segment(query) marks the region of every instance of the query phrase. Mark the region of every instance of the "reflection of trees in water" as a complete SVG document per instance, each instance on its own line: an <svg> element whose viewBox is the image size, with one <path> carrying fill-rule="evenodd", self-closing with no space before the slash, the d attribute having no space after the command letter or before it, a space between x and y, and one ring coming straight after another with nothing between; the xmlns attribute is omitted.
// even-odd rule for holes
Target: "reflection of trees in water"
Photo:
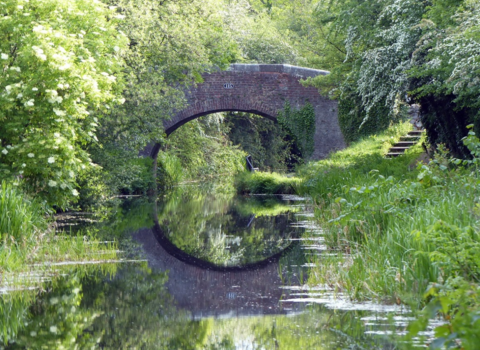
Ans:
<svg viewBox="0 0 480 350"><path fill-rule="evenodd" d="M15 341L5 347L10 350L29 349L132 349L233 350L242 340L250 344L252 349L323 349L328 350L343 348L394 349L386 340L365 335L365 327L361 319L367 312L347 312L328 310L318 305L311 307L304 312L293 316L277 315L223 319L192 320L190 313L176 307L173 298L164 286L169 277L163 272L157 273L138 265L125 265L114 278L106 278L99 273L96 278L92 277L81 279L75 276L59 280L50 290L37 298L23 318L17 321L26 322L24 329L20 331Z"/></svg>
<svg viewBox="0 0 480 350"><path fill-rule="evenodd" d="M253 198L246 198L236 197L232 194L228 195L222 195L197 192L174 193L165 200L158 203L157 208L158 219L163 232L174 245L185 252L196 257L221 266L238 266L263 260L283 250L291 244L290 239L294 233L295 229L289 227L289 223L294 220L292 208L277 199Z"/></svg>
<svg viewBox="0 0 480 350"><path fill-rule="evenodd" d="M25 328L29 315L28 309L34 298L33 293L27 292L19 292L12 294L2 295L0 298L0 349L2 344L6 344L16 339L18 334ZM19 295L21 293L24 295Z"/></svg>
<svg viewBox="0 0 480 350"><path fill-rule="evenodd" d="M361 318L369 314L367 312L357 311L347 311L330 310L318 305L312 305L301 313L294 315L272 315L257 317L222 319L214 319L213 329L207 340L207 345L214 344L220 340L225 339L246 349L274 349L291 350L304 349L325 350L348 349L392 349L396 348L387 339L376 337L365 334L365 326Z"/></svg>
<svg viewBox="0 0 480 350"><path fill-rule="evenodd" d="M146 268L130 265L125 267L115 279L100 282L96 281L86 281L84 287L85 293L82 307L99 309L102 313L94 322L90 328L93 332L100 331L104 334L99 345L103 349L196 349L202 346L211 326L210 321L192 321L189 313L176 308L173 297L169 294L165 286L168 279L167 272L155 273Z"/></svg>
<svg viewBox="0 0 480 350"><path fill-rule="evenodd" d="M81 280L75 276L59 280L51 290L37 298L23 318L17 320L26 324L15 339L5 348L10 350L29 349L135 349L232 350L242 341L251 344L253 349L282 349L286 350L307 349L370 348L394 349L387 340L365 336L365 327L360 318L368 314L364 312L347 312L328 310L318 305L307 309L304 313L293 316L277 315L223 319L192 320L189 313L176 307L173 298L166 289L167 273L156 273L138 265L126 265L112 280L100 276Z"/></svg>
<svg viewBox="0 0 480 350"><path fill-rule="evenodd" d="M234 266L243 265L265 259L285 249L290 243L289 238L299 230L288 227L290 221L294 220L293 212L297 210L293 208L285 202L273 197L238 197L232 192L224 193L196 186L178 188L161 196L157 204L157 216L163 232L170 242L186 253L220 266ZM130 233L143 227L151 227L155 224L151 214L155 212L155 204L144 199L131 199L123 201L121 206L111 208L107 218L95 225L99 239L110 240L115 236L119 241L120 249L131 256L139 255L138 248L131 240Z"/></svg>
<svg viewBox="0 0 480 350"><path fill-rule="evenodd" d="M113 349L202 349L206 338L211 329L211 320L197 321L192 320L189 312L176 309L173 297L168 293L165 284L168 279L167 273L152 273L148 268L137 265L127 265L112 279L104 279L99 272L97 278L89 277L82 281L74 275L58 280L50 290L36 299L20 305L23 317L2 319L4 329L12 328L18 322L23 323L17 330L19 334L13 334L6 349L12 350L27 349ZM12 308L12 299L9 304L2 303L2 307Z"/></svg>
<svg viewBox="0 0 480 350"><path fill-rule="evenodd" d="M278 266L279 274L284 284L289 286L296 285L304 285L308 279L308 274L311 269L305 265L309 263L309 259L304 248L301 244L292 244L287 254L281 256L278 262Z"/></svg>
<svg viewBox="0 0 480 350"><path fill-rule="evenodd" d="M25 309L21 322L23 322L22 326L15 338L12 339L7 349L71 349L73 348L84 349L96 348L97 339L101 334L98 332L84 332L86 328L90 326L98 314L96 310L79 308L78 306L82 298L80 279L75 275L69 275L68 279L64 278L54 283L52 290L33 301L29 308ZM6 320L11 322L16 320Z"/></svg>

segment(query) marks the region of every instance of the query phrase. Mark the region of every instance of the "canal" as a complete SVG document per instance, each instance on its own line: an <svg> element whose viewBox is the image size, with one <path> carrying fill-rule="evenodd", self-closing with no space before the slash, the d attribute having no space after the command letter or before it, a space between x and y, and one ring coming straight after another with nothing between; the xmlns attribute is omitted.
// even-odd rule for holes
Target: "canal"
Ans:
<svg viewBox="0 0 480 350"><path fill-rule="evenodd" d="M294 196L239 196L210 187L186 186L164 195L155 203L142 198L125 199L100 220L86 220L84 215L70 215L59 218L59 227L74 234L79 226L87 226L103 238L117 241L121 262L79 266L67 273L60 274L45 284L35 298L6 298L2 300L4 332L15 330L15 339L4 345L3 349L220 349L321 349L326 350L349 349L395 349L390 334L402 334L408 320L405 309L395 305L357 304L326 286L307 286L312 256L320 254L331 254L323 244L322 230L315 225L308 200Z"/></svg>

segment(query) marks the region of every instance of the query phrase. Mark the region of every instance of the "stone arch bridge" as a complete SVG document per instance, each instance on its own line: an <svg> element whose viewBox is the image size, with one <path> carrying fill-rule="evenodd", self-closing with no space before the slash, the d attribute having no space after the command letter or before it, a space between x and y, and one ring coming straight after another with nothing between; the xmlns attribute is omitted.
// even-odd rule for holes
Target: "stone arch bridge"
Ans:
<svg viewBox="0 0 480 350"><path fill-rule="evenodd" d="M303 79L329 74L325 71L288 65L250 64L232 64L228 70L215 72L203 75L203 82L192 87L186 92L187 101L186 108L176 113L171 120L164 121L165 132L168 135L187 122L196 118L213 113L229 111L238 111L256 114L276 121L276 116L284 107L287 100L294 109L301 108L308 102L314 106L316 121L316 128L314 138L314 151L311 159L323 159L332 151L344 148L345 142L339 126L337 110L337 102L321 96L315 87L305 87L299 82ZM155 159L160 148L159 144L147 147L142 154L149 155Z"/></svg>

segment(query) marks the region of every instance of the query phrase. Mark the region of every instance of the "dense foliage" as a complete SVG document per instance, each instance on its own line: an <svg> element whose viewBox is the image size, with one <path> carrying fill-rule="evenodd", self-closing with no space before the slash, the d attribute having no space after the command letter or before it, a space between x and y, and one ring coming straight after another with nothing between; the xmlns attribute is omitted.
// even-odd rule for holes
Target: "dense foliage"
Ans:
<svg viewBox="0 0 480 350"><path fill-rule="evenodd" d="M479 111L479 89L480 17L480 4L476 1L444 1L435 1L435 5L428 9L427 19L422 22L424 28L422 37L413 56L414 66L410 72L414 89L411 95L421 104L423 115L423 122L427 128L430 140L433 144L444 143L456 157L469 157L469 151L463 144L462 139L467 133L467 125L473 123L476 132L480 132Z"/></svg>
<svg viewBox="0 0 480 350"><path fill-rule="evenodd" d="M341 125L348 142L383 130L393 121L403 118L402 106L411 103L420 103L430 142L434 145L444 142L456 156L468 157L468 151L460 140L467 135L466 125L473 123L478 128L478 104L479 20L480 8L477 0L431 0L427 1L401 0L351 0L309 1L295 2L276 0L267 2L253 1L256 11L266 11L279 29L298 51L301 64L331 71L331 75L314 79L311 83L340 101Z"/></svg>
<svg viewBox="0 0 480 350"><path fill-rule="evenodd" d="M175 131L166 141L163 149L159 156L159 180L163 186L173 185L181 181L204 179L213 176L230 176L245 169L245 152L233 145L229 139L227 129L221 114L214 114L190 122Z"/></svg>
<svg viewBox="0 0 480 350"><path fill-rule="evenodd" d="M277 116L279 124L293 137L305 161L313 154L314 148L315 120L315 112L313 106L307 102L304 106L297 110L293 109L287 101L283 110L284 111L280 111Z"/></svg>
<svg viewBox="0 0 480 350"><path fill-rule="evenodd" d="M148 143L163 140L163 128L161 120L170 118L174 110L182 107L183 92L182 87L201 81L201 74L218 68L224 68L238 57L238 50L223 22L223 18L217 6L222 4L218 1L193 1L189 0L173 1L140 1L121 0L109 2L124 19L117 28L128 37L129 45L123 56L126 62L125 75L126 84L123 94L126 102L113 110L112 117L103 123L100 132L103 142L113 142L118 146L128 147L139 150Z"/></svg>
<svg viewBox="0 0 480 350"><path fill-rule="evenodd" d="M301 155L296 143L286 130L269 119L247 113L237 112L230 112L225 114L225 122L228 129L228 137L234 144L239 146L252 157L254 167L258 168L263 171L272 171L283 172L293 169L300 161Z"/></svg>
<svg viewBox="0 0 480 350"><path fill-rule="evenodd" d="M201 82L201 74L218 68L225 69L230 62L294 63L296 59L295 50L287 43L268 17L259 13L253 15L249 3L240 1L227 3L221 0L199 1L107 1L80 0L68 3L60 0L41 0L30 2L11 0L1 4L2 19L0 23L3 41L0 45L0 66L2 70L0 84L0 178L18 182L24 190L58 209L65 209L80 199L80 205L86 207L97 201L119 193L144 193L152 186L151 163L138 159L138 152L151 142L165 142L162 121L184 105L184 87ZM164 159L180 158L181 170L190 169L184 179L215 173L238 171L237 160L223 165L222 159L238 159L242 154L229 142L226 129L221 132L221 137L211 128L205 128L205 123L198 123L184 132L193 142L168 141L167 149L176 148L175 154L160 155ZM192 163L202 163L192 170Z"/></svg>
<svg viewBox="0 0 480 350"><path fill-rule="evenodd" d="M22 177L28 191L44 198L49 204L64 207L77 196L76 179L81 172L94 166L85 148L86 143L97 141L95 134L101 116L107 112L110 104L119 103L121 84L118 84L122 62L120 55L126 44L124 35L116 30L117 16L106 6L92 0L69 2L58 0L43 0L24 2L13 0L0 3L1 21L0 66L1 70L0 89L0 178Z"/></svg>

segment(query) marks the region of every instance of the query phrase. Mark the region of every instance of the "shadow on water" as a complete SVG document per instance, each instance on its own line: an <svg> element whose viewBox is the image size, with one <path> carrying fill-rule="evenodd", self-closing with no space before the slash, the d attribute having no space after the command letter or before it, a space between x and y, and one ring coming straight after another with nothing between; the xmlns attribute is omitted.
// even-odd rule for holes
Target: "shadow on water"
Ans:
<svg viewBox="0 0 480 350"><path fill-rule="evenodd" d="M144 258L144 263L119 264L116 273L106 274L100 270L64 276L47 286L45 292L32 299L11 296L0 301L0 327L7 328L13 323L9 315L15 315L17 328L8 338L6 349L195 349L203 350L304 349L394 349L389 342L366 335L364 322L360 319L371 314L360 311L327 310L324 306L289 301L297 297L308 276L308 257L299 237L304 230L295 222L302 203L276 198L241 198L224 194L215 195L192 189L181 189L155 204L144 201L130 201L109 220L97 226L99 234L107 238L117 237L120 247L133 258ZM19 308L13 314L12 307Z"/></svg>

